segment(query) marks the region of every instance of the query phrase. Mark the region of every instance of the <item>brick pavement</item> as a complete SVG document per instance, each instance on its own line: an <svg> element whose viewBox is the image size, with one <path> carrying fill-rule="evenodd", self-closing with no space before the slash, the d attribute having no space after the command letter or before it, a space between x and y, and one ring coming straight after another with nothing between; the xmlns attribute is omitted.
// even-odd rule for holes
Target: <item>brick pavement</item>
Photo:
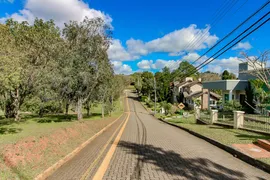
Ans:
<svg viewBox="0 0 270 180"><path fill-rule="evenodd" d="M270 175L234 157L230 154L184 131L158 121L150 115L148 113L139 102L131 98L129 101L131 113L130 118L119 144L107 170L103 179L110 180L115 180L140 179L144 180L175 179L261 179L270 179Z"/></svg>

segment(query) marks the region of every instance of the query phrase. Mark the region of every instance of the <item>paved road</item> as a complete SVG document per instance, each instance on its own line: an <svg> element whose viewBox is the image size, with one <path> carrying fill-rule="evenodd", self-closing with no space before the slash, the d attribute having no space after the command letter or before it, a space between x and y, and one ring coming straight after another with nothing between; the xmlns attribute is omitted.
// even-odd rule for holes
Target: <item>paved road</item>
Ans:
<svg viewBox="0 0 270 180"><path fill-rule="evenodd" d="M172 126L163 123L153 118L142 106L136 99L135 94L130 93L128 101L130 109L130 116L116 149L108 163L108 167L103 169L104 173L103 179L112 180L143 179L141 180L187 179L270 179L270 175L234 157L228 153L186 132ZM92 179L98 170L100 170L99 166L104 163L104 158L109 155L110 147L119 131L119 127L124 121L127 114L120 121L94 141L72 160L66 164L52 175L49 179L79 179L84 175L85 179ZM114 137L109 141L110 146L106 147L104 153L99 153L109 137ZM91 165L98 156L99 158L95 165ZM113 132L117 133L112 136Z"/></svg>

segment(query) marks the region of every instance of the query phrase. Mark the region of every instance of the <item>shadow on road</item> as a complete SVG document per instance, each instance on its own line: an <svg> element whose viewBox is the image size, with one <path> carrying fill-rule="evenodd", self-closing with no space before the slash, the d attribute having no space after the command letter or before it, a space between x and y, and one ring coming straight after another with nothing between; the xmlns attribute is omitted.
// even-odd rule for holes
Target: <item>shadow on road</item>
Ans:
<svg viewBox="0 0 270 180"><path fill-rule="evenodd" d="M161 148L155 147L151 145L143 145L122 141L118 144L120 148L131 149L132 154L139 155L140 159L143 163L150 163L155 165L160 170L172 175L177 175L189 179L209 179L207 178L214 179L246 179L244 174L239 171L230 169L216 163L208 159L204 158L184 158L179 154L178 154L173 151L166 151Z"/></svg>

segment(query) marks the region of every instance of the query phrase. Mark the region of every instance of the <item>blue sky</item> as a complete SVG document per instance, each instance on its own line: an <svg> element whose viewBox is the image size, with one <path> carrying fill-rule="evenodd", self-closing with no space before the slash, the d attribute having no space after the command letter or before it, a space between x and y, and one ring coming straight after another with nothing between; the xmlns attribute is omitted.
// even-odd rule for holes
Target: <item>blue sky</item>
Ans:
<svg viewBox="0 0 270 180"><path fill-rule="evenodd" d="M19 21L28 20L31 24L36 16L45 20L55 19L57 25L63 28L63 23L69 20L74 20L81 21L85 15L91 18L101 17L113 27L113 41L108 53L111 60L117 73L129 74L138 71L151 71L155 72L161 70L164 66L168 66L171 70L175 69L181 61L185 60L192 62L210 47L229 32L262 5L266 0L257 1L253 0L190 0L186 1L178 0L133 0L129 1L119 0L89 0L87 1L69 0L0 0L0 22L4 22L7 18L11 17ZM270 26L269 21L267 24L239 44L234 48L223 55L202 70L203 71L209 70L220 73L226 68L232 72L237 73L240 54L242 50L246 52L251 56L258 55L259 51L263 51L270 48L270 38L269 34ZM270 10L270 4L265 9L236 33L234 35L238 34L244 29L257 20L261 15ZM209 52L202 60L213 55ZM191 43L195 36L196 43Z"/></svg>

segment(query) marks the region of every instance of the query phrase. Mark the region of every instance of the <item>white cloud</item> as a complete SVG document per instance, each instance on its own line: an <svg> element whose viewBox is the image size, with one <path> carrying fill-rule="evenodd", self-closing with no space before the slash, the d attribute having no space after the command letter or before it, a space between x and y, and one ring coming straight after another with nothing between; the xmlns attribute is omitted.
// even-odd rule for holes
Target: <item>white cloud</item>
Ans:
<svg viewBox="0 0 270 180"><path fill-rule="evenodd" d="M54 19L56 23L59 27L63 27L64 23L71 21L69 20L81 21L87 16L89 19L99 17L109 24L112 22L111 17L107 15L100 11L90 8L89 5L82 1L78 0L27 0L24 9L16 13L9 15L8 14L4 17L0 19L0 22L4 22L8 18L13 18L19 21L27 21L32 24L35 17L41 18L45 20Z"/></svg>
<svg viewBox="0 0 270 180"><path fill-rule="evenodd" d="M168 60L158 59L154 62L153 60L143 60L137 63L138 68L143 71L144 70L148 70L155 69L160 70L164 68L164 67L168 67L170 70L174 70L174 69L178 68L179 64L180 64L181 60Z"/></svg>
<svg viewBox="0 0 270 180"><path fill-rule="evenodd" d="M153 66L153 69L158 69L160 70L164 68L164 67L168 67L171 71L174 70L178 68L181 61L182 60L165 60L159 59L153 64L152 68Z"/></svg>
<svg viewBox="0 0 270 180"><path fill-rule="evenodd" d="M180 59L176 60L169 60L157 59L156 61L150 60L143 60L137 63L138 68L142 70L146 70L155 69L160 70L164 68L164 67L168 67L171 71L177 69L182 61L187 61L191 63L196 60L200 57L200 55L196 53L188 53L188 54L184 56ZM204 55L198 62L194 63L194 67L195 66L199 63L207 59L206 58Z"/></svg>
<svg viewBox="0 0 270 180"><path fill-rule="evenodd" d="M143 60L137 63L138 68L142 69L143 70L148 70L152 68L153 62L152 60Z"/></svg>
<svg viewBox="0 0 270 180"><path fill-rule="evenodd" d="M146 49L143 41L139 40L135 40L133 38L129 39L126 43L128 48L128 52L135 55L146 55L148 54L148 50Z"/></svg>
<svg viewBox="0 0 270 180"><path fill-rule="evenodd" d="M213 45L218 39L219 38L215 35L211 35L209 31L210 27L208 26L204 29L198 29L196 25L193 24L189 26L190 27L179 29L181 30L176 30L173 32L169 33L164 36L160 38L155 39L151 41L143 43L142 41L138 40L131 39L133 47L135 43L137 48L133 49L133 53L136 53L141 55L145 55L146 52L150 53L157 52L167 52L171 54L169 55L174 55L178 52L187 51L191 51L203 49ZM129 49L133 48L127 43Z"/></svg>
<svg viewBox="0 0 270 180"><path fill-rule="evenodd" d="M185 54L185 52L172 52L167 55L171 56L180 56Z"/></svg>
<svg viewBox="0 0 270 180"><path fill-rule="evenodd" d="M123 61L134 60L139 58L138 56L134 56L129 53L122 45L119 39L114 39L107 52L110 60L117 61Z"/></svg>
<svg viewBox="0 0 270 180"><path fill-rule="evenodd" d="M131 67L129 65L125 64L124 64L120 61L112 61L113 66L114 70L115 73L118 74L123 74L128 75L132 73L133 71Z"/></svg>
<svg viewBox="0 0 270 180"><path fill-rule="evenodd" d="M248 50L252 48L251 44L247 41L248 42L241 43L243 42L238 43L235 47L232 48L232 50L236 50L240 49L243 50Z"/></svg>
<svg viewBox="0 0 270 180"><path fill-rule="evenodd" d="M241 61L240 61L238 57L228 57L230 58L219 59L215 60L207 66L206 70L213 71L211 72L221 73L225 70L229 70L228 71L233 73L238 74L238 67L239 63L243 62Z"/></svg>

